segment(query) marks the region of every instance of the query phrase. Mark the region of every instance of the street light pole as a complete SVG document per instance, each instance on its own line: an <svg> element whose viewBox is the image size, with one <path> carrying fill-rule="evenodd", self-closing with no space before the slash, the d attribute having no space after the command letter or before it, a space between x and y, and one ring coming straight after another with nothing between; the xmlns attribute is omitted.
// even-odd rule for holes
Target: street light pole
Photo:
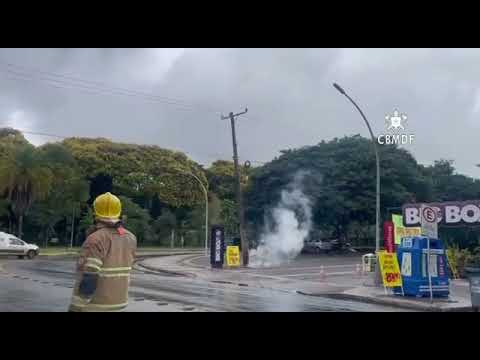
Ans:
<svg viewBox="0 0 480 360"><path fill-rule="evenodd" d="M192 177L197 180L197 181L200 185L203 191L205 199L205 256L209 257L208 256L208 205L208 192L206 188L202 182L197 176L192 173L181 171L183 170L177 170L181 173L185 175L188 175Z"/></svg>
<svg viewBox="0 0 480 360"><path fill-rule="evenodd" d="M209 217L208 210L208 192L206 188L198 177L191 173L184 172L186 173L183 174L189 175L196 179L200 185L203 191L205 199L205 256L208 256L208 215Z"/></svg>
<svg viewBox="0 0 480 360"><path fill-rule="evenodd" d="M334 83L333 86L352 103L359 112L368 128L374 147L376 159L376 242L375 246L377 256L380 249L380 163L378 149L376 139L374 135L370 125L367 119L364 114L360 108L350 96L338 84ZM375 284L379 285L380 282L378 261L377 260L375 279Z"/></svg>
<svg viewBox="0 0 480 360"><path fill-rule="evenodd" d="M72 222L71 235L70 244L70 248L73 248L74 229L75 215L75 206L73 206L72 217Z"/></svg>

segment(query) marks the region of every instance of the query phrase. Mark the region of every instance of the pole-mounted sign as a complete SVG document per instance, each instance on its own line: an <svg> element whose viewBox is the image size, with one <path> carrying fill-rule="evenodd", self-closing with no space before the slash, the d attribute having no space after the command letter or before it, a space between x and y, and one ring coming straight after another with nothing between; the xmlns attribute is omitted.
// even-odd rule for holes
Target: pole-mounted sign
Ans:
<svg viewBox="0 0 480 360"><path fill-rule="evenodd" d="M211 231L211 266L214 268L223 268L224 260L225 239L224 232L224 227L216 225L213 225Z"/></svg>
<svg viewBox="0 0 480 360"><path fill-rule="evenodd" d="M430 302L433 302L432 273L432 258L430 252L430 238L438 239L438 225L437 223L438 219L437 210L430 206L422 205L420 209L421 223L421 231L422 235L428 237L427 244L427 254L426 263L429 283L430 297Z"/></svg>
<svg viewBox="0 0 480 360"><path fill-rule="evenodd" d="M422 235L429 237L429 238L438 239L438 226L437 222L438 220L437 215L437 211L433 207L427 206L422 206L420 211L421 219L421 231Z"/></svg>

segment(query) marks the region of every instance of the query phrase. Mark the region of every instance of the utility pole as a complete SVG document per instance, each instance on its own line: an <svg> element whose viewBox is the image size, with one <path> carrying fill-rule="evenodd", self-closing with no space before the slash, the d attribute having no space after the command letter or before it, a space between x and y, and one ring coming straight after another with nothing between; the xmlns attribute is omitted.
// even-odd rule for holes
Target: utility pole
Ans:
<svg viewBox="0 0 480 360"><path fill-rule="evenodd" d="M249 260L249 246L247 236L246 236L242 194L241 189L241 183L239 167L238 160L238 155L236 138L235 127L235 118L248 112L247 107L244 112L236 113L230 112L228 116L221 116L221 119L224 120L230 119L231 125L233 148L233 153L234 165L236 181L236 190L237 208L239 224L239 228L241 244L241 249L243 264L243 266L248 266Z"/></svg>

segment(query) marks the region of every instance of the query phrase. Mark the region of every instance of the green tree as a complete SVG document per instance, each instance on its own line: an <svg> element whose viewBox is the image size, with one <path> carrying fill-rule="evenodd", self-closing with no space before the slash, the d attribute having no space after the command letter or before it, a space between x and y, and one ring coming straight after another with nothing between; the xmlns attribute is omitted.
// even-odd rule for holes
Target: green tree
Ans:
<svg viewBox="0 0 480 360"><path fill-rule="evenodd" d="M80 196L78 202L82 200L78 181L73 181L76 175L75 161L67 149L60 144L48 144L38 147L19 141L14 147L0 158L0 193L4 194L10 203L11 210L18 223L17 232L19 237L23 235L23 227L24 217L35 202L57 197L55 206L60 207L68 200ZM80 185L85 187L85 182ZM72 189L68 188L76 184Z"/></svg>
<svg viewBox="0 0 480 360"><path fill-rule="evenodd" d="M459 201L477 199L480 195L480 180L471 178L460 174L456 174L453 160L446 160L442 159L434 162L434 165L426 167L423 171L431 178L432 186L432 200L437 201Z"/></svg>
<svg viewBox="0 0 480 360"><path fill-rule="evenodd" d="M80 218L78 228L78 232L83 235L83 238L85 238L86 232L90 227L94 225L94 215L92 207L88 206L87 209Z"/></svg>
<svg viewBox="0 0 480 360"><path fill-rule="evenodd" d="M255 224L258 233L266 212L278 202L281 192L287 185L298 171L304 171L303 191L310 199L313 205L313 221L316 229L337 236L348 237L359 223L368 228L375 223L375 185L376 175L375 158L371 140L358 136L352 136L322 142L315 146L281 151L282 155L264 166L254 170L251 180L251 185L247 195L247 217L250 222ZM382 179L381 196L382 213L386 219L386 208L400 206L405 202L425 199L429 197L429 179L422 174L422 169L408 152L395 146L380 146L381 172ZM374 231L369 238L373 241Z"/></svg>
<svg viewBox="0 0 480 360"><path fill-rule="evenodd" d="M209 225L218 224L222 223L221 212L222 202L219 198L214 192L210 192L209 195L209 203L208 207L209 215Z"/></svg>
<svg viewBox="0 0 480 360"><path fill-rule="evenodd" d="M31 145L23 145L16 148L12 153L5 157L0 162L0 193L5 194L10 202L12 210L18 222L17 234L20 238L23 233L23 220L26 213L35 200L40 200L46 198L54 182L54 175L48 166L48 162L37 149Z"/></svg>
<svg viewBox="0 0 480 360"><path fill-rule="evenodd" d="M170 243L171 239L172 231L175 237L175 230L177 227L177 220L175 214L168 208L162 210L162 214L155 220L153 222L152 227L157 239L160 244L166 245Z"/></svg>
<svg viewBox="0 0 480 360"><path fill-rule="evenodd" d="M237 212L237 206L235 202L227 199L222 201L221 210L221 216L222 222L226 232L227 236L231 237L235 237L239 236L239 230Z"/></svg>
<svg viewBox="0 0 480 360"><path fill-rule="evenodd" d="M49 235L56 232L55 227L58 223L63 222L69 227L65 226L65 238L68 238L67 230L71 231L72 224L75 224L75 218L80 216L83 204L89 199L89 184L82 178L78 174L72 173L70 178L58 178L55 182L55 187L51 190L49 194L45 199L34 204L30 212L31 219L30 223L40 229L40 233L44 235L44 241L48 241Z"/></svg>
<svg viewBox="0 0 480 360"><path fill-rule="evenodd" d="M177 207L182 206L193 206L203 201L203 195L197 184L193 182L187 177L180 174L178 170L190 172L198 176L206 184L206 180L203 170L183 153L164 149L157 146L151 146L119 143L115 143L103 138L92 139L82 138L69 138L62 142L69 150L78 163L84 174L88 174L90 179L100 175L106 175L112 178L114 192L123 194L128 197L140 200L147 204L154 194L157 194L160 200L168 205Z"/></svg>
<svg viewBox="0 0 480 360"><path fill-rule="evenodd" d="M453 160L448 160L443 159L435 161L433 165L424 168L424 172L431 177L432 189L432 196L431 200L436 202L449 201L459 201L480 199L480 180L456 173ZM468 248L473 249L480 244L480 230L476 227L469 227L467 226L457 227L439 226L439 232L440 238L446 241L450 246L455 245L461 248Z"/></svg>
<svg viewBox="0 0 480 360"><path fill-rule="evenodd" d="M235 199L235 181L234 162L222 160L217 160L207 169L206 174L211 191L217 194L220 199L226 199L234 201ZM247 185L251 169L248 169L243 166L240 166L241 183L243 187Z"/></svg>
<svg viewBox="0 0 480 360"><path fill-rule="evenodd" d="M10 128L0 128L0 160L6 157L11 156L15 149L20 146L29 144L28 142L20 131Z"/></svg>
<svg viewBox="0 0 480 360"><path fill-rule="evenodd" d="M130 199L124 196L119 196L122 203L122 214L126 219L126 226L129 230L135 234L139 243L148 242L152 240L153 236L152 230L150 224L151 218L147 210L144 209Z"/></svg>
<svg viewBox="0 0 480 360"><path fill-rule="evenodd" d="M11 228L10 209L10 204L8 200L4 199L0 199L0 219L4 220L1 224L4 229L9 232L11 231L10 226Z"/></svg>

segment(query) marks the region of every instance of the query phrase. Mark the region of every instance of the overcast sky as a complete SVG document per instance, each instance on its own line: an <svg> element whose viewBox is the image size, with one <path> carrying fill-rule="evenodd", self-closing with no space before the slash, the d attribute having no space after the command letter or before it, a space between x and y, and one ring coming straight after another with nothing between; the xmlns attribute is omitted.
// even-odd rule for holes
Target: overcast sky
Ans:
<svg viewBox="0 0 480 360"><path fill-rule="evenodd" d="M353 106L332 87L332 82L339 82L360 105L369 119L375 134L386 133L385 115L396 109L408 116L405 133L415 134L415 144L403 146L410 150L419 162L427 165L440 158L453 159L458 172L480 178L480 169L475 166L480 160L477 150L480 124L480 50L474 49L0 49L0 124L26 130L70 136L106 137L116 141L150 144L183 151L199 163L208 164L217 158L232 159L231 135L229 122L220 120L220 113L238 112L248 107L248 113L238 119L237 131L240 157L242 161L269 161L283 149L315 144L322 140L356 134L369 136L368 130ZM56 139L27 134L27 138L36 144ZM65 76L51 81L54 74ZM155 94L154 100L142 93ZM72 81L71 77L80 79L85 82Z"/></svg>

